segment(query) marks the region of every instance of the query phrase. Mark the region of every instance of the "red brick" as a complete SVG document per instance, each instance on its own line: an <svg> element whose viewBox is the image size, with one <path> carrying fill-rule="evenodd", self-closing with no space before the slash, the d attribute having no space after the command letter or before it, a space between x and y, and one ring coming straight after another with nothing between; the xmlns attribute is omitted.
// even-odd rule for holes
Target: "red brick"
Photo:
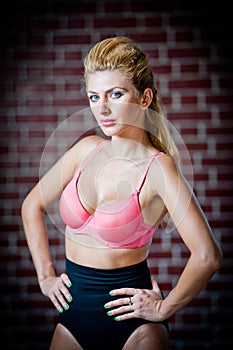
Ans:
<svg viewBox="0 0 233 350"><path fill-rule="evenodd" d="M53 6L36 6L36 1L28 2L28 14L23 7L17 7L17 14L11 16L5 31L0 49L1 96L0 100L1 168L1 193L2 205L0 210L1 220L1 265L2 303L9 308L4 321L12 350L23 344L30 350L34 346L27 336L26 325L30 325L30 331L37 341L37 348L48 348L51 332L57 320L57 313L50 301L41 293L32 261L27 246L20 217L20 206L25 195L38 180L40 160L48 137L61 121L63 113L64 118L83 106L87 106L87 101L80 92L83 86L81 80L83 72L82 61L87 51L93 43L102 38L120 33L129 35L144 48L151 60L151 65L159 88L162 84L161 99L168 112L168 118L177 126L186 143L193 161L197 153L201 155L200 169L194 173L194 192L198 194L213 231L221 245L224 257L223 266L200 294L186 307L170 318L171 334L175 350L211 348L213 350L229 348L229 328L224 324L226 315L232 315L231 297L232 283L232 258L233 248L231 206L232 202L232 84L231 39L226 30L227 21L221 22L220 13L223 6L216 11L216 20L213 21L213 6L207 11L196 3L176 4L172 0L156 1L105 1L100 3L96 0L75 2L68 0ZM190 253L175 229L168 235L161 226L156 233L149 256L151 270L165 294L170 292L189 258ZM64 237L48 219L48 232L55 264L64 261ZM174 91L180 93L180 109L176 110L173 104ZM46 150L56 158L58 151L57 146L49 145ZM211 167L216 171L216 183L211 183ZM215 199L219 200L219 212L214 212ZM204 104L200 104L199 90L201 90ZM200 133L199 122L204 125L204 132ZM75 129L69 137L76 139ZM65 133L60 131L59 137L66 137ZM203 185L203 191L199 190L198 185ZM159 276L163 268L164 276Z"/></svg>
<svg viewBox="0 0 233 350"><path fill-rule="evenodd" d="M94 27L97 28L113 28L111 27L117 28L121 27L119 28L125 27L123 28L132 27L132 28L136 27L136 18L132 17L128 18L111 18L111 17L109 18L105 16L102 18L98 18L94 19Z"/></svg>
<svg viewBox="0 0 233 350"><path fill-rule="evenodd" d="M91 43L91 36L89 35L55 35L53 40L53 44L56 45L77 45Z"/></svg>
<svg viewBox="0 0 233 350"><path fill-rule="evenodd" d="M192 58L209 57L210 55L210 49L208 48L192 48L188 47L186 48L176 48L168 49L168 57L171 58L183 59L186 58Z"/></svg>

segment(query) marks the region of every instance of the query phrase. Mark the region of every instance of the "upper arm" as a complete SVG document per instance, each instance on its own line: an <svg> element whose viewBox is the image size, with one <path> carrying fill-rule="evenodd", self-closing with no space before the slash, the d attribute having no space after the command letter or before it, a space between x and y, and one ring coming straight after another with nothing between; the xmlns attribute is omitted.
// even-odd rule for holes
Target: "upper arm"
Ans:
<svg viewBox="0 0 233 350"><path fill-rule="evenodd" d="M206 254L207 251L211 249L218 249L210 227L205 215L202 210L191 188L171 157L166 155L164 155L159 157L155 163L154 170L155 170L154 174L157 174L156 179L156 191L163 201L171 217L173 222L184 242L190 251Z"/></svg>

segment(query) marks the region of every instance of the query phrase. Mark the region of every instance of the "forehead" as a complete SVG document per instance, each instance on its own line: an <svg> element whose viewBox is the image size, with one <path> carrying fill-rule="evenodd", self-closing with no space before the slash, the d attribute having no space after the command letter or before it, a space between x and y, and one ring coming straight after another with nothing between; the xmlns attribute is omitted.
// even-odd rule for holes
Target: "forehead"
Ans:
<svg viewBox="0 0 233 350"><path fill-rule="evenodd" d="M105 91L115 86L118 87L123 87L127 89L133 89L133 86L129 79L124 74L119 71L114 71L106 70L104 71L97 71L89 75L86 85L87 90L96 91Z"/></svg>

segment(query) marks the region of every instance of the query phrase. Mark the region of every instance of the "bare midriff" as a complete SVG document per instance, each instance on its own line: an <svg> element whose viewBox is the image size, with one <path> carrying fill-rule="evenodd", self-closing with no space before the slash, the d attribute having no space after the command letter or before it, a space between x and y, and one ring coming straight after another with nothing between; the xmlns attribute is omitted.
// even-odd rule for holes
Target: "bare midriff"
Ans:
<svg viewBox="0 0 233 350"><path fill-rule="evenodd" d="M148 257L151 241L145 245L139 248L109 248L103 245L93 238L86 235L78 235L70 234L68 230L66 230L66 257L70 260L78 264L90 267L104 269L111 269L123 267L133 265L138 263L144 260Z"/></svg>

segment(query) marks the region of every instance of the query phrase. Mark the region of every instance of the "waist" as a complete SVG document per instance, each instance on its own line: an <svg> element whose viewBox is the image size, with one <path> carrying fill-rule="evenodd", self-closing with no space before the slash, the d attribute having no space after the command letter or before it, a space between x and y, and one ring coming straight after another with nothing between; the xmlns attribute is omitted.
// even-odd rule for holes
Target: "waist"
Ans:
<svg viewBox="0 0 233 350"><path fill-rule="evenodd" d="M142 247L138 248L131 248L123 249L125 248L115 249L109 248L101 245L92 238L87 236L74 236L70 234L66 234L66 255L68 259L78 264L91 267L95 267L103 269L107 269L118 268L139 263L147 258L149 253L150 243Z"/></svg>
<svg viewBox="0 0 233 350"><path fill-rule="evenodd" d="M120 283L124 280L132 279L137 278L148 276L150 281L150 274L147 262L147 259L144 260L135 264L118 268L103 269L94 267L90 267L78 264L70 260L66 256L66 272L72 275L75 280L76 276L79 280L82 279L87 283L87 281L95 280L100 281L102 280L108 283L115 283L119 282Z"/></svg>

